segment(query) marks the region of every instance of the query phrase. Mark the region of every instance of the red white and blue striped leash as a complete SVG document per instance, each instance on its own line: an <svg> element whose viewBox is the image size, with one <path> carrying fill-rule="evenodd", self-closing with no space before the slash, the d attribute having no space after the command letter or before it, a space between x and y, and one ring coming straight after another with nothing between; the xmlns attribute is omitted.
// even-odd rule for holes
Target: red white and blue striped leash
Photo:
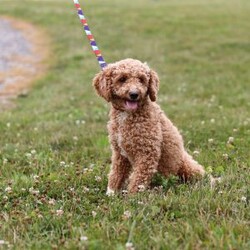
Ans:
<svg viewBox="0 0 250 250"><path fill-rule="evenodd" d="M83 26L84 30L89 41L93 51L96 56L98 62L101 68L102 69L107 66L107 64L104 59L99 49L92 33L91 32L89 27L87 23L86 17L85 17L78 0L73 0L75 6L77 10L77 13Z"/></svg>

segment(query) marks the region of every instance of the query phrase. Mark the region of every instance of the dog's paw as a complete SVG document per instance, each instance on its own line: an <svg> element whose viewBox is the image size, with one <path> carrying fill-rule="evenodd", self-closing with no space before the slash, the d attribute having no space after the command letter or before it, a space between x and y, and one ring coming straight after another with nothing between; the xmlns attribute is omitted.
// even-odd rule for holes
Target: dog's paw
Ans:
<svg viewBox="0 0 250 250"><path fill-rule="evenodd" d="M138 192L144 192L146 189L147 188L143 185L138 185Z"/></svg>
<svg viewBox="0 0 250 250"><path fill-rule="evenodd" d="M108 187L106 193L107 196L114 196L115 195L115 191L113 190Z"/></svg>

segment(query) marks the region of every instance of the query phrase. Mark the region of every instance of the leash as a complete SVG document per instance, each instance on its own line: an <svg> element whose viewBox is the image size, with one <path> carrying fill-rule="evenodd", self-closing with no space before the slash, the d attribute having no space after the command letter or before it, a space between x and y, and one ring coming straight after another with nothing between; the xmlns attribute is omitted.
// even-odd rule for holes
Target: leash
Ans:
<svg viewBox="0 0 250 250"><path fill-rule="evenodd" d="M84 15L78 0L73 0L75 6L77 10L77 13L79 17L87 37L89 41L93 51L96 56L98 62L100 67L102 69L107 66L107 64L104 59L98 47L93 35L90 30L89 25L88 27L87 21Z"/></svg>

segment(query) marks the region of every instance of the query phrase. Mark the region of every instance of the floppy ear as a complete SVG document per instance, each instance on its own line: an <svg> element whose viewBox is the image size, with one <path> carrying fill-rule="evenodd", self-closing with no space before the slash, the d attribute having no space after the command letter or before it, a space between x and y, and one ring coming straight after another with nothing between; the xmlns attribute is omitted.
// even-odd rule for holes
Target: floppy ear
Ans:
<svg viewBox="0 0 250 250"><path fill-rule="evenodd" d="M95 88L97 93L107 101L110 102L111 98L111 69L104 68L104 69L95 76L93 80L93 85Z"/></svg>
<svg viewBox="0 0 250 250"><path fill-rule="evenodd" d="M148 90L149 96L152 102L156 101L157 93L159 89L159 78L156 72L152 70L150 70L150 75L149 86Z"/></svg>

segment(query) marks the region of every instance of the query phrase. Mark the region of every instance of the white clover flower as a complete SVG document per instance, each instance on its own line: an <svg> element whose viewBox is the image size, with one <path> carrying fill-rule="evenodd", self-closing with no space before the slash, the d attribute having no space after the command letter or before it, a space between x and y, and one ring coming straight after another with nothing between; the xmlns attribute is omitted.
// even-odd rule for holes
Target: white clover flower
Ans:
<svg viewBox="0 0 250 250"><path fill-rule="evenodd" d="M223 194L223 191L219 191L218 194Z"/></svg>
<svg viewBox="0 0 250 250"><path fill-rule="evenodd" d="M205 123L205 121L201 121L201 124L204 125Z"/></svg>
<svg viewBox="0 0 250 250"><path fill-rule="evenodd" d="M241 199L241 201L246 202L247 200L248 199L244 196L242 196Z"/></svg>
<svg viewBox="0 0 250 250"><path fill-rule="evenodd" d="M8 159L4 158L3 160L3 164L6 164L8 161Z"/></svg>
<svg viewBox="0 0 250 250"><path fill-rule="evenodd" d="M143 205L145 204L141 201L138 201L138 205Z"/></svg>
<svg viewBox="0 0 250 250"><path fill-rule="evenodd" d="M214 102L216 98L215 94L214 96L213 94L210 99L211 102Z"/></svg>
<svg viewBox="0 0 250 250"><path fill-rule="evenodd" d="M37 175L33 175L33 179L36 180L40 177Z"/></svg>
<svg viewBox="0 0 250 250"><path fill-rule="evenodd" d="M210 138L209 140L208 138L208 141L211 145L214 141L214 139Z"/></svg>
<svg viewBox="0 0 250 250"><path fill-rule="evenodd" d="M88 241L88 237L86 236L81 236L80 239L82 241Z"/></svg>
<svg viewBox="0 0 250 250"><path fill-rule="evenodd" d="M11 125L11 123L9 122L5 125L9 128Z"/></svg>
<svg viewBox="0 0 250 250"><path fill-rule="evenodd" d="M5 188L5 192L10 193L12 192L12 188L9 186Z"/></svg>
<svg viewBox="0 0 250 250"><path fill-rule="evenodd" d="M239 130L235 128L234 127L233 132L237 132Z"/></svg>
<svg viewBox="0 0 250 250"><path fill-rule="evenodd" d="M31 153L27 153L24 155L28 158L31 158L32 154Z"/></svg>
<svg viewBox="0 0 250 250"><path fill-rule="evenodd" d="M49 205L55 205L56 202L55 199L50 199L48 202Z"/></svg>
<svg viewBox="0 0 250 250"><path fill-rule="evenodd" d="M215 123L215 119L212 118L210 121L211 123Z"/></svg>
<svg viewBox="0 0 250 250"><path fill-rule="evenodd" d="M221 183L222 179L221 177L213 178L215 177L210 176L210 185L212 189L216 184Z"/></svg>
<svg viewBox="0 0 250 250"><path fill-rule="evenodd" d="M6 196L3 196L3 200L7 201L8 200L8 196L4 195Z"/></svg>
<svg viewBox="0 0 250 250"><path fill-rule="evenodd" d="M134 250L134 247L132 242L128 242L125 244L126 250Z"/></svg>
<svg viewBox="0 0 250 250"><path fill-rule="evenodd" d="M0 240L0 246L6 244L8 244L8 242L4 240Z"/></svg>
<svg viewBox="0 0 250 250"><path fill-rule="evenodd" d="M32 151L31 149L31 154L34 154L32 155L36 154L36 150L34 148Z"/></svg>
<svg viewBox="0 0 250 250"><path fill-rule="evenodd" d="M229 158L228 154L224 153L223 156L224 159L226 160L230 159Z"/></svg>
<svg viewBox="0 0 250 250"><path fill-rule="evenodd" d="M100 176L95 176L95 180L98 182L100 182L102 180Z"/></svg>
<svg viewBox="0 0 250 250"><path fill-rule="evenodd" d="M249 122L247 120L242 123L244 124L242 125L247 126Z"/></svg>
<svg viewBox="0 0 250 250"><path fill-rule="evenodd" d="M62 216L64 213L65 212L61 209L57 210L56 211L56 215L58 216Z"/></svg>
<svg viewBox="0 0 250 250"><path fill-rule="evenodd" d="M127 242L125 246L126 246L126 248L134 246L133 245L133 243L131 242Z"/></svg>
<svg viewBox="0 0 250 250"><path fill-rule="evenodd" d="M123 218L125 219L129 219L131 216L131 212L127 210L125 212L124 210Z"/></svg>
<svg viewBox="0 0 250 250"><path fill-rule="evenodd" d="M97 212L96 211L92 211L92 216L95 218L97 214Z"/></svg>
<svg viewBox="0 0 250 250"><path fill-rule="evenodd" d="M162 185L158 186L155 186L153 189L156 191L162 191L163 187Z"/></svg>
<svg viewBox="0 0 250 250"><path fill-rule="evenodd" d="M37 132L38 130L37 126L36 128L35 126L34 131Z"/></svg>
<svg viewBox="0 0 250 250"><path fill-rule="evenodd" d="M32 186L30 189L29 187L29 192L32 194L37 195L41 192L39 190L35 190Z"/></svg>
<svg viewBox="0 0 250 250"><path fill-rule="evenodd" d="M228 144L232 144L234 141L234 137L229 137L227 142Z"/></svg>
<svg viewBox="0 0 250 250"><path fill-rule="evenodd" d="M83 188L83 192L86 193L90 191L88 187L84 186Z"/></svg>
<svg viewBox="0 0 250 250"><path fill-rule="evenodd" d="M61 167L65 166L67 164L63 161L61 161L60 164Z"/></svg>
<svg viewBox="0 0 250 250"><path fill-rule="evenodd" d="M78 137L77 136L73 136L73 140L76 141L78 141Z"/></svg>
<svg viewBox="0 0 250 250"><path fill-rule="evenodd" d="M21 191L24 192L27 190L25 188L21 188Z"/></svg>
<svg viewBox="0 0 250 250"><path fill-rule="evenodd" d="M194 157L195 156L196 156L200 154L200 152L196 150L193 152Z"/></svg>
<svg viewBox="0 0 250 250"><path fill-rule="evenodd" d="M126 190L122 190L122 195L126 196L128 193L128 191Z"/></svg>

